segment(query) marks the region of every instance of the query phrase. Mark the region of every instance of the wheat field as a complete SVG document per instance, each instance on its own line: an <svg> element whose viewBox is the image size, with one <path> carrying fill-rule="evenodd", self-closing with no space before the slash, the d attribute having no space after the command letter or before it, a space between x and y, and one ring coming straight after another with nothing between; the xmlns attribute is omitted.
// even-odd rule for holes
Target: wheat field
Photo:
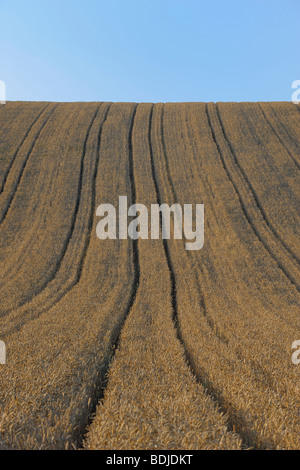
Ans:
<svg viewBox="0 0 300 470"><path fill-rule="evenodd" d="M292 343L300 337L299 285L299 211L300 109L291 103L73 103L9 102L0 108L0 340L5 342L7 353L6 365L0 365L0 449L300 449L300 366L292 363ZM96 207L104 202L117 207L119 195L125 195L132 204L205 204L205 244L200 251L186 251L183 240L118 240L99 240L96 235Z"/></svg>

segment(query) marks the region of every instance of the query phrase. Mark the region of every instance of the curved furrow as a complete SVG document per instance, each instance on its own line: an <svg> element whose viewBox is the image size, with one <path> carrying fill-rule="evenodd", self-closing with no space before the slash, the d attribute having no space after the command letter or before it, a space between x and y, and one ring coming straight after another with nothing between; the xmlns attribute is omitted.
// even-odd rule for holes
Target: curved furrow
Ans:
<svg viewBox="0 0 300 470"><path fill-rule="evenodd" d="M16 153L16 150L22 141L24 136L28 133L28 129L31 123L33 123L36 118L45 108L45 103L35 102L28 102L24 103L20 102L8 102L3 108L3 110L0 114L0 127L1 131L0 148L0 188L2 188L3 178L7 176L7 171ZM0 200L2 199L1 192L0 193ZM16 157L20 160L20 156ZM28 143L24 145L26 147Z"/></svg>
<svg viewBox="0 0 300 470"><path fill-rule="evenodd" d="M24 324L36 318L54 306L80 282L82 271L90 241L93 221L95 210L95 188L101 151L100 150L102 130L108 116L111 104L109 104L106 110L98 131L96 149L94 153L95 157L92 173L90 178L87 170L86 173L84 188L84 195L80 196L81 211L80 220L75 221L74 229L68 243L68 246L54 275L46 283L40 292L36 293L30 300L17 309L12 309L7 311L6 316L13 312L13 326L3 330L3 338L20 330ZM84 235L79 247L75 243L71 243L72 238L80 239L82 231L84 229ZM77 254L78 248L80 252L78 263L77 261L78 255ZM83 200L91 198L88 203ZM91 191L88 185L91 180ZM99 114L99 107L96 113ZM89 162L93 161L92 157ZM88 210L84 209L88 206Z"/></svg>
<svg viewBox="0 0 300 470"><path fill-rule="evenodd" d="M111 240L106 243L96 237L97 218L94 213L93 224L93 232L82 269L80 282L58 303L44 314L24 325L21 331L11 335L5 340L9 350L9 362L1 377L0 398L6 409L6 414L1 423L1 430L4 435L5 445L9 447L44 448L72 448L77 445L102 385L111 356L114 352L117 337L130 301L130 286L135 284L134 279L132 244L129 240L119 241ZM98 173L101 177L96 178L96 202L112 202L116 207L119 193L128 195L130 200L130 187L128 163L128 134L132 119L133 106L114 103L103 131L101 141L101 155ZM18 381L17 401L10 392L10 386L13 381ZM90 116L94 112L95 104L88 105L85 112ZM18 405L20 399L22 403L21 413L17 413ZM98 127L93 126L93 130L98 132Z"/></svg>
<svg viewBox="0 0 300 470"><path fill-rule="evenodd" d="M71 225L66 238L59 257L50 276L41 287L41 291L45 289L48 284L54 279L65 256L72 237L75 229L77 215L79 209L82 190L82 186L84 169L84 165L86 157L86 147L90 132L93 124L99 111L101 105L99 105L95 112L89 125L86 134L83 146L80 168L79 177L79 183L77 189L76 202L74 210L72 216L71 221Z"/></svg>
<svg viewBox="0 0 300 470"><path fill-rule="evenodd" d="M291 251L299 256L299 213L298 208L300 203L299 196L299 172L287 152L283 150L279 142L272 132L258 106L254 102L248 105L244 103L238 104L231 103L227 105L219 103L218 107L224 126L226 134L235 152L238 159L253 187L261 205L265 212L269 221L276 230L280 237L289 247ZM296 157L299 151L299 126L293 112L292 105L288 103L277 103L275 107L280 113L279 126L288 125L286 132L282 131L282 137ZM222 132L216 113L215 105L208 105L217 137L233 174L240 180L233 157ZM268 116L268 104L262 105ZM277 130L277 117L272 123ZM266 226L264 221L260 226ZM288 136L292 134L292 139Z"/></svg>
<svg viewBox="0 0 300 470"><path fill-rule="evenodd" d="M103 398L108 385L108 376L109 370L113 362L119 346L120 338L123 327L135 301L140 279L140 270L138 246L136 240L132 240L132 255L134 274L128 302L122 318L112 332L109 347L106 354L107 358L99 372L97 383L95 385L95 390L90 403L89 411L85 424L80 430L80 431L77 443L78 448L83 448L84 441L88 433L88 429L92 422L98 405ZM128 136L128 154L129 172L131 195L131 204L136 204L136 188L133 169L132 136L136 113L138 104L135 104L132 115Z"/></svg>
<svg viewBox="0 0 300 470"><path fill-rule="evenodd" d="M76 218L78 212L82 187L82 183L84 166L84 160L86 156L86 146L90 131L97 114L99 110L100 106L98 106L96 110L88 127L83 145L83 149L80 164L79 180L77 188L76 201L73 213L72 215L70 227L63 244L61 252L57 259L52 271L44 282L40 287L39 291L37 291L33 294L31 298L27 298L24 302L17 306L20 307L29 302L36 295L43 291L48 284L53 280L58 270L67 250L74 231ZM9 276L6 274L4 283L0 284L3 289L6 283L12 278L14 279L16 275L16 271L15 268ZM23 249L22 253L23 257L31 248L31 241L29 238L28 242L27 249ZM2 313L2 316L16 309L14 307ZM25 163L23 170L23 172L25 168ZM33 148L33 144L31 150L31 152ZM28 161L29 155L27 159ZM22 263L20 267L22 267Z"/></svg>
<svg viewBox="0 0 300 470"><path fill-rule="evenodd" d="M234 204L234 198L230 197L226 203L226 198L215 198L216 194L226 196L227 191L225 181L220 172L219 163L224 171L224 168L218 150L211 136L211 130L209 126L205 109L205 104L199 106L195 105L193 113L187 113L186 130L189 141L192 145L195 164L197 166L196 175L203 175L204 192L199 194L202 201L205 194L213 203L208 206L212 211L213 219L206 220L206 228L209 232L218 229L220 224L228 225L228 218L235 217L232 219L234 231L238 238L235 242L242 242L246 249L244 257L250 256L254 258L257 272L261 271L262 262L264 264L265 254L264 249L257 257L255 246L255 240L259 241L254 233L254 240L249 244L247 235L249 224L246 218L244 223L239 219L238 206ZM240 183L237 185L240 189L250 213L254 221L260 214L257 210L256 203L249 198L249 193L244 186L242 176L238 173L234 164L232 164L231 172L237 176ZM218 251L213 258L210 253L213 246L208 246L209 238L206 242L204 269L209 280L211 273L215 271L215 259L219 257ZM294 313L288 314L280 310L276 301L272 306L272 297L270 297L268 307L272 307L275 317L292 327L295 321ZM259 216L259 221L256 225L261 229L262 233L276 252L278 245L265 226ZM272 285L276 279L272 273L277 266L272 257L269 257L271 262L267 263L268 267L265 271L265 276L269 277L268 286ZM288 265L292 270L291 260L281 249L278 254L284 266ZM256 295L260 298L265 296L265 284L260 281L256 283L257 291ZM217 203L228 213L224 219L215 209ZM227 302L232 303L233 297L224 291ZM239 272L235 281L239 286L241 278ZM292 271L295 278L298 278L298 268ZM227 163L231 162L229 150L225 147L228 157ZM232 308L241 308L238 301ZM214 230L211 226L214 218L216 226ZM196 257L199 268L203 275L203 270ZM293 290L289 291L289 296L293 298ZM235 194L234 188L228 179L229 184L233 189L233 194ZM189 174L193 180L195 174ZM215 184L219 192L215 193ZM219 265L220 273L224 270ZM219 286L223 291L222 282ZM289 280L286 287L290 286ZM215 282L219 282L216 276ZM235 263L234 259L230 261ZM222 242L222 237L219 242Z"/></svg>
<svg viewBox="0 0 300 470"><path fill-rule="evenodd" d="M207 323L211 330L218 338L223 344L229 345L230 340L229 339L224 332L220 331L218 326L211 316L210 316L205 304L205 298L201 288L201 283L199 275L199 269L201 273L201 266L200 266L197 257L197 270L193 264L192 269L197 280L199 295L198 301L202 311ZM178 203L179 201L174 185L171 175L166 149L164 132L163 129L163 124L164 108L162 108L161 117L161 132L162 146L165 165L165 173L172 195L172 203ZM188 255L192 255L190 251L188 251ZM283 318L284 321L289 324L287 320ZM185 243L185 240L182 241Z"/></svg>
<svg viewBox="0 0 300 470"><path fill-rule="evenodd" d="M211 317L210 317L206 308L204 295L201 288L201 284L199 276L199 270L201 270L201 266L197 263L198 270L193 265L192 269L195 277L197 281L198 291L198 301L199 305L207 324L211 330L218 338L222 342L227 345L229 344L229 340L224 334L220 332L216 324ZM161 131L162 151L164 159L166 177L171 191L172 197L172 203L178 203L179 201L175 187L172 178L169 165L166 148L164 132L164 125L163 121L164 117L164 107L162 107L161 114ZM178 319L178 315L176 313L176 319L175 323L179 326ZM175 281L175 275L172 267L172 276ZM211 394L217 396L212 389ZM183 245L187 241L183 238ZM188 255L191 255L190 251L187 251ZM174 295L176 292L176 288L174 288ZM167 258L170 260L170 257ZM171 260L170 265L171 267ZM167 242L166 245L167 248Z"/></svg>
<svg viewBox="0 0 300 470"><path fill-rule="evenodd" d="M172 262L167 240L163 240L164 250L170 274L172 289L172 297L173 319L174 326L176 330L177 337L184 351L185 359L197 382L202 385L209 395L211 399L215 404L218 410L225 416L227 425L229 430L238 434L240 440L244 449L255 443L249 442L249 438L244 431L239 422L231 412L229 407L220 392L208 378L203 370L202 376L197 368L193 357L189 352L182 334L179 318L177 300L176 277ZM193 272L197 284L198 306L208 327L213 335L228 349L229 340L219 331L217 326L209 315L206 308L204 296L201 287L201 283L199 278L199 274L195 267L188 262L189 269ZM171 175L166 149L163 120L164 116L164 104L161 110L161 128L160 132L162 153L165 166L165 173L172 196L172 203L178 203L178 199L175 187ZM162 203L157 177L155 175L155 167L152 148L151 145L151 159L153 179L156 190L158 203ZM185 242L183 238L183 247Z"/></svg>
<svg viewBox="0 0 300 470"><path fill-rule="evenodd" d="M58 267L54 274L52 274L52 279L48 279L42 290L37 293L27 302L17 310L14 309L5 312L8 314L14 310L14 318L18 313L26 318L26 323L28 323L28 316L33 309L36 313L29 318L33 319L40 315L52 307L58 302L79 282L88 247L91 234L91 229L95 208L95 184L98 171L98 167L100 155L100 145L102 130L110 109L110 104L105 111L103 120L98 130L96 150L94 153L94 166L91 177L91 192L88 183L88 171L86 171L85 198L89 198L89 193L91 193L91 204L86 203L89 208L87 212L85 209L84 199L81 188L79 197L81 206L81 219L81 223L75 219L74 228L71 235L66 241L67 247L64 252ZM78 225L76 238L79 238L83 227L85 232L84 236L85 240L80 251L79 260L74 270L74 264L73 257L77 259L76 244L70 247L72 237L75 237L76 225ZM61 269L64 261L68 254L68 250L74 252L69 254L70 260L65 262L65 272L55 280L57 274ZM99 112L100 107L98 107L92 120L94 122ZM7 335L16 330L15 326L10 330L7 331L3 334ZM51 287L46 293L45 291L50 283L52 283ZM89 161L93 167L93 157ZM17 330L19 330L22 324L18 324ZM85 139L87 145L88 137ZM91 124L90 129L91 132L92 125Z"/></svg>
<svg viewBox="0 0 300 470"><path fill-rule="evenodd" d="M6 259L10 261L10 275L2 276L3 281L1 286L4 290L7 284L12 291L14 280L18 277L22 279L22 271L26 268L29 276L34 282L21 281L23 288L13 304L14 297L6 295L8 301L2 301L2 313L12 312L10 330L20 315L30 318L38 313L41 307L49 307L72 283L76 282L77 272L77 263L84 246L86 226L91 209L90 204L92 197L91 184L96 156L95 148L97 144L98 125L106 108L106 104L91 127L91 122L99 109L99 104L85 105L86 111L76 113L78 106L70 104L64 112L61 107L59 116L56 115L56 121L51 123L51 129L48 133L46 144L39 144L25 176L29 182L32 174L42 190L43 199L38 196L38 188L32 195L26 216L27 225L23 231L18 250ZM14 204L14 218L23 200L22 196L26 190L26 182L23 181L18 200ZM48 257L42 257L43 247L48 237L57 242L55 247L51 242L52 249L48 251ZM61 118L66 123L55 135L55 130ZM39 275L35 274L35 265L39 270ZM87 147L83 153L84 140ZM50 282L51 288L44 289ZM68 126L73 127L68 133ZM68 158L61 158L67 154ZM57 136L55 141L53 135Z"/></svg>
<svg viewBox="0 0 300 470"><path fill-rule="evenodd" d="M240 438L229 430L226 420L215 404L196 380L186 360L182 345L176 335L176 287L172 265L168 259L168 249L161 241L153 244L151 240L138 241L140 274L138 293L129 315L123 327L119 346L109 372L107 386L85 440L85 447L92 449L148 449L161 448L165 449L240 448ZM151 126L153 105L143 103L138 110L134 135L134 168L133 177L136 182L138 199L142 203L147 205L151 202L159 202L155 176L153 177L154 166L151 139Z"/></svg>
<svg viewBox="0 0 300 470"><path fill-rule="evenodd" d="M174 262L177 270L181 272L178 297L179 301L178 312L184 343L194 370L211 395L219 405L229 416L230 423L244 440L244 444L259 448L275 448L280 445L289 447L290 443L278 432L279 436L274 439L272 435L273 429L272 424L265 435L264 422L265 418L262 414L256 415L259 405L267 414L272 422L275 409L268 401L268 392L280 397L282 393L278 389L278 378L261 367L261 363L254 360L255 354L248 356L244 354L244 350L239 343L238 338L234 339L234 335L230 340L217 327L214 321L210 322L203 314L204 305L199 298L199 306L193 299L193 292L191 287L191 301L183 300L184 288L188 293L189 285L193 283L193 278L189 275L189 271L194 272L198 292L201 284L196 272L194 263L188 263L184 269L185 258L190 258L183 249L179 260L179 253L174 255ZM291 414L287 413L285 419L290 432L293 428L293 413L291 409ZM283 324L279 328L286 331L287 337L293 330L287 324L285 328ZM244 381L248 386L239 394L239 384ZM182 287L185 277L188 279L185 288ZM293 378L289 377L289 386L293 385ZM166 176L165 166L161 168L161 172ZM227 316L225 311L222 312L223 318ZM166 179L170 182L171 174ZM222 377L227 377L227 384ZM206 280L202 279L204 283L206 289ZM160 176L160 186L163 181ZM258 405L261 400L264 404ZM174 185L172 181L173 190L174 195ZM273 355L272 346L270 350ZM161 161L158 157L157 162Z"/></svg>
<svg viewBox="0 0 300 470"><path fill-rule="evenodd" d="M198 382L202 384L207 390L212 399L220 410L226 416L229 429L238 433L241 440L243 448L249 447L248 437L241 427L239 422L231 412L229 406L227 406L222 395L208 378L204 374L202 378L196 368L195 363L188 350L181 332L177 306L176 291L176 284L175 273L171 261L171 257L168 248L167 240L164 240L164 245L172 282L173 316L174 325L176 329L178 338L181 343L184 350L187 362ZM191 268L194 274L197 284L197 290L199 307L207 324L211 331L216 337L226 348L230 348L229 340L223 332L220 332L218 326L210 316L206 307L204 294L203 294L198 270L197 271L194 265ZM162 151L164 159L167 179L172 195L173 199L172 203L178 203L178 199L175 187L171 175L167 154L165 140L163 119L164 117L164 107L162 107L161 116L161 131ZM158 184L155 178L155 171L153 157L152 155L153 167L153 178L155 182L155 186L159 194ZM160 195L157 200L161 200ZM190 250L187 254L190 255ZM198 269L200 268L198 263Z"/></svg>
<svg viewBox="0 0 300 470"><path fill-rule="evenodd" d="M206 388L212 400L221 413L225 414L229 432L230 431L237 432L242 442L242 445L245 449L248 445L240 433L238 423L233 420L228 414L228 410L224 406L219 398L218 394L214 388L202 379L196 371L194 365L193 360L189 353L184 341L181 330L178 316L177 297L176 277L174 268L172 264L171 255L167 239L162 239L167 265L169 270L171 283L171 294L173 314L172 318L178 339L184 351L185 359L197 382ZM178 202L175 188L171 177L168 160L166 152L165 140L163 128L163 118L164 108L162 105L161 118L161 135L163 155L168 183L170 187L172 195L174 199L174 203ZM152 176L158 204L160 205L164 202L160 191L155 168L153 152L151 141L151 132L153 109L153 107L150 115L149 136L149 142L151 161ZM198 275L194 268L194 273L197 279L200 309L201 309L209 327L215 334L216 330L216 327L211 319L210 319L206 310L204 297L201 291L201 286ZM225 341L220 334L219 341ZM184 239L182 243L186 243Z"/></svg>
<svg viewBox="0 0 300 470"><path fill-rule="evenodd" d="M258 105L263 115L265 120L271 129L273 133L282 146L288 154L296 166L299 171L300 167L300 164L295 158L292 153L287 146L282 138L281 138L279 133L278 133L268 117L267 116L261 104L259 102Z"/></svg>
<svg viewBox="0 0 300 470"><path fill-rule="evenodd" d="M177 336L185 351L185 349L179 327L177 307L177 296L176 279L174 270L172 264L168 244L166 239L162 239L163 246L166 260L169 272L171 284L171 294L173 314L172 319L176 330ZM152 121L154 105L153 104L150 115L149 129L149 133L148 137L149 141L150 157L153 182L155 189L157 203L160 205L163 203L158 183L156 176L153 153L153 150L151 142L151 135ZM174 187L170 176L169 169L167 171L167 176L172 192L175 197L175 203L176 201L176 196ZM162 131L162 140L164 139L163 134L163 128ZM162 112L162 120L163 118L163 110ZM165 149L164 144L163 145L163 149ZM187 359L187 363L189 363L188 358ZM161 227L161 220L160 225Z"/></svg>
<svg viewBox="0 0 300 470"><path fill-rule="evenodd" d="M132 250L134 270L134 278L131 287L130 295L128 304L121 324L117 335L113 345L114 355L119 344L121 332L125 321L135 301L140 280L140 270L139 253L137 240L132 240ZM135 104L130 125L128 137L128 153L129 173L131 193L131 204L136 204L136 186L133 167L133 145L132 141L133 131L138 104Z"/></svg>
<svg viewBox="0 0 300 470"><path fill-rule="evenodd" d="M198 269L196 269L194 265L192 268L197 281L199 298L198 301L204 317L209 327L214 334L216 334L219 340L227 345L229 344L229 339L225 335L219 331L218 327L214 321L210 316L207 310L205 303L205 298L201 288L201 284L199 276L199 270L201 271L201 267L198 261L197 265ZM162 147L165 165L167 179L172 195L173 199L172 203L178 203L179 201L175 187L172 178L169 165L166 148L164 132L164 126L163 122L164 116L164 107L162 107L161 116L161 131ZM187 251L188 255L191 255L190 251ZM183 240L184 245L187 240Z"/></svg>
<svg viewBox="0 0 300 470"><path fill-rule="evenodd" d="M8 166L7 167L3 177L2 183L0 189L0 194L3 192L5 187L8 176L9 173L21 148L25 141L28 137L31 130L35 124L39 119L49 105L49 103L47 103L38 114L29 127L18 146Z"/></svg>
<svg viewBox="0 0 300 470"><path fill-rule="evenodd" d="M172 203L178 203L179 201L171 175L166 149L165 139L164 132L164 126L163 122L164 118L164 107L162 107L161 114L161 134L162 148L164 160L167 179L169 186L171 190L172 198L173 198ZM203 312L205 318L209 327L210 327L213 332L217 332L217 327L213 321L209 316L205 306L205 301L203 293L201 290L201 284L199 278L199 274L197 270L193 266L193 270L198 283L199 303ZM218 336L221 341L228 343L228 339L225 339L223 335L219 334ZM202 269L201 268L198 263L198 269ZM185 243L185 240L182 241Z"/></svg>
<svg viewBox="0 0 300 470"><path fill-rule="evenodd" d="M111 362L113 359L116 351L118 347L123 326L130 312L135 301L139 285L140 279L140 270L139 253L137 240L132 240L132 251L134 271L134 276L133 281L131 287L129 299L123 318L119 326L119 329L113 342L112 347L113 354L111 356ZM134 176L133 165L133 152L132 139L133 131L138 104L135 104L130 125L128 137L128 153L129 173L131 193L131 204L136 204L136 185ZM103 395L105 391L105 387L102 388L101 395ZM108 364L105 374L108 370L110 364Z"/></svg>
<svg viewBox="0 0 300 470"><path fill-rule="evenodd" d="M192 269L195 277L197 281L198 289L198 301L199 305L207 324L213 333L217 336L219 340L227 345L229 344L229 340L224 334L219 331L218 327L214 321L210 316L207 310L205 303L205 298L201 288L201 284L199 276L199 270L201 270L201 266L197 263L198 270L193 265ZM164 132L164 126L163 122L164 116L164 107L162 107L161 116L161 131L162 151L164 159L167 180L171 190L172 198L172 203L178 203L179 201L175 187L172 178L169 165L166 148ZM211 388L211 394L214 398L217 402L217 396L215 392ZM179 329L178 319L175 321ZM183 242L185 245L186 240L183 238ZM188 250L188 256L190 253ZM176 289L173 291L176 292Z"/></svg>
<svg viewBox="0 0 300 470"><path fill-rule="evenodd" d="M276 132L280 137L284 144L292 154L294 159L296 160L296 167L300 166L299 155L299 140L300 120L300 116L294 108L294 105L290 103L284 105L281 103L264 103L264 107L261 103L261 107L265 109L265 113Z"/></svg>
<svg viewBox="0 0 300 470"><path fill-rule="evenodd" d="M95 211L96 185L96 181L98 174L98 170L101 151L100 152L101 144L101 139L103 128L107 120L111 106L111 102L107 107L105 112L103 121L101 123L98 134L97 139L96 159L93 173L92 178L92 189L90 209L89 215L87 223L87 236L76 272L76 278L74 283L70 287L67 292L72 288L78 283L80 282L83 267L86 257L90 242L92 231L93 220Z"/></svg>
<svg viewBox="0 0 300 470"><path fill-rule="evenodd" d="M175 187L172 179L167 155L164 132L164 126L163 122L164 116L164 105L161 111L161 135L162 151L164 160L167 179L171 192L173 200L172 203L178 203L179 201ZM171 263L171 259L170 254L168 248L167 240L163 240L167 259L172 281L172 299L174 299L174 302L173 306L174 310L174 322L176 326L178 333L180 341L183 342L180 333L178 318L177 308L176 293L176 289L175 274ZM193 267L194 274L197 280L198 285L199 303L200 306L208 325L214 333L217 330L213 321L209 316L205 306L205 301L203 293L201 289L201 284L199 280L199 275L197 270ZM159 193L159 189L157 181L155 177L155 170L152 149L151 152L151 159L153 167L153 179L155 183L155 186L159 201L163 200L162 199ZM183 245L187 241L183 238Z"/></svg>
<svg viewBox="0 0 300 470"><path fill-rule="evenodd" d="M202 307L203 313L211 330L223 344L229 347L236 357L238 359L242 361L246 359L245 358L239 347L233 347L229 336L224 330L220 329L216 321L209 315L208 310L205 304L205 297L203 292L201 292L201 282L199 272L203 272L199 263L199 257L196 256L198 271L193 264L194 273L198 283L200 296L199 301ZM262 368L261 364L254 359L251 358L251 367L253 370L254 377L258 371L264 381L267 377L268 386L275 391L277 390L277 382L273 378L271 373L267 370ZM288 320L285 315L276 313L275 316L289 328L294 329L294 321ZM169 165L166 164L167 171L169 175L168 179L171 181L172 187L174 187L170 173ZM187 126L187 130L190 142L194 141L190 132L189 126ZM239 308L238 304L236 304L233 308ZM264 289L261 294L265 295ZM178 201L178 199L175 195L175 200ZM189 250L188 255L192 254ZM194 154L198 154L196 150ZM167 154L165 154L167 160Z"/></svg>
<svg viewBox="0 0 300 470"><path fill-rule="evenodd" d="M59 105L55 104L52 109L38 130L23 161L22 162L15 181L11 185L9 193L5 199L7 199L2 203L1 201L0 220L0 225L2 224L7 216L8 212L10 208L23 174L27 164L30 156L39 137L42 131L53 114L55 110ZM22 143L18 152L19 152L22 146L26 140L27 136ZM2 194L4 194L5 187L4 186ZM7 176L6 183L8 178L8 174Z"/></svg>
<svg viewBox="0 0 300 470"><path fill-rule="evenodd" d="M97 408L98 403L103 399L108 383L108 373L114 359L119 346L120 338L123 327L135 301L140 279L140 273L139 254L137 240L132 240L132 251L134 271L134 275L128 303L121 320L112 334L108 353L107 354L107 360L101 369L95 391L91 404L88 417L84 426L80 431L78 442L78 447L82 448L85 439ZM136 189L133 166L132 136L136 113L138 105L136 104L133 111L128 137L128 155L129 171L131 194L131 204L136 204Z"/></svg>
<svg viewBox="0 0 300 470"><path fill-rule="evenodd" d="M223 134L232 155L234 160L242 175L246 184L251 192L255 201L256 205L262 216L266 224L284 248L290 255L299 265L300 261L299 257L295 254L293 252L288 246L285 242L280 236L271 222L268 217L265 211L260 203L258 196L245 171L240 163L228 137L225 130L220 114L219 109L217 104L215 104L216 112ZM291 156L290 152L285 148L290 156ZM281 142L281 139L277 139ZM274 129L270 126L272 130Z"/></svg>
<svg viewBox="0 0 300 470"><path fill-rule="evenodd" d="M290 282L292 284L296 287L297 291L300 292L300 286L298 282L296 277L288 271L275 254L273 250L269 246L261 236L257 228L253 223L252 219L249 215L248 210L240 194L239 189L228 169L222 150L216 138L216 135L212 125L210 116L206 104L206 112L208 121L211 131L213 139L218 150L223 167L233 187L238 198L243 212L245 217L254 233L260 242L274 260L279 268Z"/></svg>

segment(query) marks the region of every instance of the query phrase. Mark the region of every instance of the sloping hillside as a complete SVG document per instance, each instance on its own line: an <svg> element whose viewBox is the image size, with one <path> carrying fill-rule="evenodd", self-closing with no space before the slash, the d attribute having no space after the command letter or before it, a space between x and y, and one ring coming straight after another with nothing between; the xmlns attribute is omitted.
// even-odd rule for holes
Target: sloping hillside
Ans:
<svg viewBox="0 0 300 470"><path fill-rule="evenodd" d="M7 365L0 365L0 448L24 448L177 449L300 448L299 383L300 367L292 363L292 343L300 337L299 286L299 210L300 108L290 103L196 103L168 104L100 103L31 103L10 102L0 108L0 339L6 343ZM119 196L127 196L129 204L205 204L205 243L200 251L186 251L184 240L141 239L101 240L96 236L97 205L108 203L118 207Z"/></svg>

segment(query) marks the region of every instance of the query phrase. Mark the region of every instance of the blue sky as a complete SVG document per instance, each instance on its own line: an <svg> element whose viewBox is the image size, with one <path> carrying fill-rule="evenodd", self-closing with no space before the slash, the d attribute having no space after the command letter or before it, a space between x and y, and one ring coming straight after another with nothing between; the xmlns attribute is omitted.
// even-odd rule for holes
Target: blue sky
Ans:
<svg viewBox="0 0 300 470"><path fill-rule="evenodd" d="M6 82L7 100L94 101L178 102L183 101L276 101L291 100L291 83L300 78L299 50L300 46L300 0L294 0L0 0L0 79Z"/></svg>

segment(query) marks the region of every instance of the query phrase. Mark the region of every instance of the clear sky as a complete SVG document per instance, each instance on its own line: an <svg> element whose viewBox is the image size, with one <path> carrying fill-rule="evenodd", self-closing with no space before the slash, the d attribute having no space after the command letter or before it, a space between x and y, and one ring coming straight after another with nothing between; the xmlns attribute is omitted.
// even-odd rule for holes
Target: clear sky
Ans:
<svg viewBox="0 0 300 470"><path fill-rule="evenodd" d="M300 0L0 0L0 79L6 82L7 100L96 101L176 102L185 101L273 101L291 100L291 83L300 78Z"/></svg>

